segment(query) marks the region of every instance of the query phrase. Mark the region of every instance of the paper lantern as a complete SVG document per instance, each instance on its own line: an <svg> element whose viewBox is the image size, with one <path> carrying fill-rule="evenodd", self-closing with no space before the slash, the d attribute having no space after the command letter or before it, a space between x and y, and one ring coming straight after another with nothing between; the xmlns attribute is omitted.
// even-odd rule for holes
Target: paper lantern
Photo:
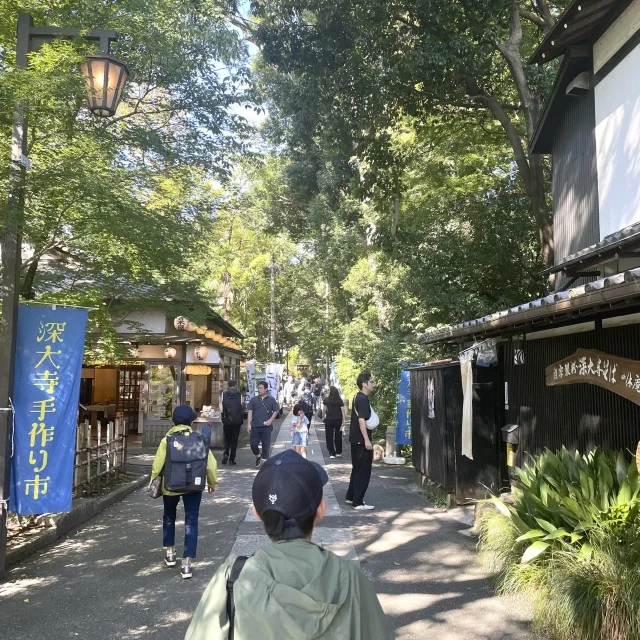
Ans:
<svg viewBox="0 0 640 640"><path fill-rule="evenodd" d="M198 360L204 360L207 358L208 354L208 349L205 345L200 345L194 348L194 357Z"/></svg>
<svg viewBox="0 0 640 640"><path fill-rule="evenodd" d="M196 333L199 335L204 335L208 329L206 326L207 325L202 325L198 327L197 326Z"/></svg>
<svg viewBox="0 0 640 640"><path fill-rule="evenodd" d="M167 358L171 359L176 357L177 352L176 348L169 346L164 350L164 351L166 358Z"/></svg>
<svg viewBox="0 0 640 640"><path fill-rule="evenodd" d="M206 338L213 340L215 336L216 335L214 331L210 330L207 330L204 335L205 335Z"/></svg>
<svg viewBox="0 0 640 640"><path fill-rule="evenodd" d="M197 327L197 326L194 322L190 321L188 321L187 327L187 331L194 332L196 331Z"/></svg>
<svg viewBox="0 0 640 640"><path fill-rule="evenodd" d="M194 375L205 376L210 375L212 371L211 367L204 365L192 364L188 364L184 369L184 373L188 375Z"/></svg>
<svg viewBox="0 0 640 640"><path fill-rule="evenodd" d="M179 331L186 331L190 320L183 316L179 316L174 319L174 328Z"/></svg>

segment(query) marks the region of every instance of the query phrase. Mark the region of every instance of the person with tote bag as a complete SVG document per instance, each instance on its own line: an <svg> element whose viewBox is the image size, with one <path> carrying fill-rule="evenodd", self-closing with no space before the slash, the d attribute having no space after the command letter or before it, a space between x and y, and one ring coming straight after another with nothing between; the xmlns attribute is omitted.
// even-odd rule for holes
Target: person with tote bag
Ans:
<svg viewBox="0 0 640 640"><path fill-rule="evenodd" d="M349 440L351 444L352 471L346 497L346 502L353 505L354 510L365 511L375 508L365 503L364 499L370 480L373 458L372 430L378 426L379 420L369 401L369 394L373 391L374 383L370 372L364 371L357 377L357 384L359 391L353 399L349 433Z"/></svg>

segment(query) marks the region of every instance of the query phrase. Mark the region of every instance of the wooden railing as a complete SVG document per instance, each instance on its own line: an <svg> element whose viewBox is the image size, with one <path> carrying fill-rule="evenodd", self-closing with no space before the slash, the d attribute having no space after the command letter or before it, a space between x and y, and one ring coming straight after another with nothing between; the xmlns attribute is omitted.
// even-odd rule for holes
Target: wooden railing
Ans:
<svg viewBox="0 0 640 640"><path fill-rule="evenodd" d="M88 420L77 425L76 446L73 483L73 496L78 497L99 494L102 487L107 486L121 474L126 472L127 454L127 441L124 422L121 418L117 418L106 425L106 440L102 438L102 429L100 425L93 429Z"/></svg>

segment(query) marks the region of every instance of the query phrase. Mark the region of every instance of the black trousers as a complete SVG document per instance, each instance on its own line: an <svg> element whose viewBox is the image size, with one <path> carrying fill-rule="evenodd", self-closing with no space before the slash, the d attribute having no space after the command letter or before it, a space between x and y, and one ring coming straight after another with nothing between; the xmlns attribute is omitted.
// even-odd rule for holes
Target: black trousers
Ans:
<svg viewBox="0 0 640 640"><path fill-rule="evenodd" d="M342 454L342 434L341 429L342 423L342 419L325 419L325 429L326 445L330 455L334 456L337 454Z"/></svg>
<svg viewBox="0 0 640 640"><path fill-rule="evenodd" d="M309 425L311 425L313 418L313 412L309 413L306 413L304 414L308 420L309 421Z"/></svg>
<svg viewBox="0 0 640 640"><path fill-rule="evenodd" d="M352 500L354 507L364 504L364 497L370 481L373 457L373 450L367 450L364 444L355 444L351 443L352 471L346 497L347 500Z"/></svg>
<svg viewBox="0 0 640 640"><path fill-rule="evenodd" d="M223 425L224 439L224 457L228 457L231 460L235 460L237 447L241 425Z"/></svg>

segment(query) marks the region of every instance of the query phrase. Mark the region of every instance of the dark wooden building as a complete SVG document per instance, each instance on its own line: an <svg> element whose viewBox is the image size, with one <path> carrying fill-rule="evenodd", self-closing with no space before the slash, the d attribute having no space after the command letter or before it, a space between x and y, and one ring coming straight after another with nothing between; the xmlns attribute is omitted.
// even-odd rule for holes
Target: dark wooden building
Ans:
<svg viewBox="0 0 640 640"><path fill-rule="evenodd" d="M447 342L461 349L495 338L499 361L487 369L474 366L473 407L473 461L460 455L462 400L459 362L428 365L412 372L412 428L415 468L464 500L509 485L508 462L521 466L527 454L562 446L583 451L599 446L634 450L640 437L640 72L640 0L582 0L571 3L530 60L540 65L562 56L554 87L530 144L532 152L552 155L555 250L555 263L546 273L557 275L554 293L487 316L426 333L421 339L426 344ZM517 425L509 437L518 441L509 457L501 431L506 425ZM426 392L432 393L436 408L425 414Z"/></svg>

